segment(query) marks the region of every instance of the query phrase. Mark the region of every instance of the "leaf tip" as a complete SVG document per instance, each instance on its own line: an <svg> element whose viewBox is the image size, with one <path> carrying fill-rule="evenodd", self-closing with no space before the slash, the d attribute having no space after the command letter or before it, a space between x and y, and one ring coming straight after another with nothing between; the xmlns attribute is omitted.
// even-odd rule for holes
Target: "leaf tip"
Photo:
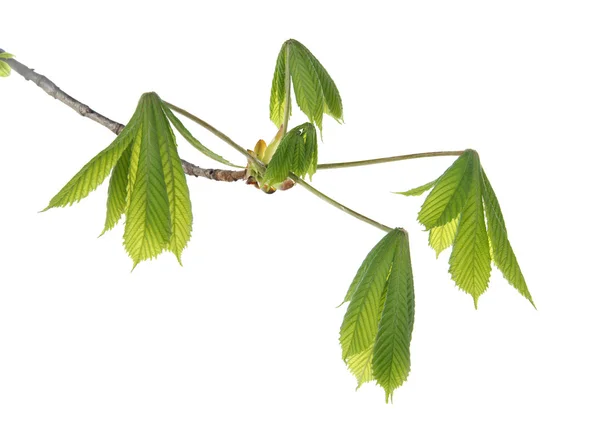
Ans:
<svg viewBox="0 0 600 435"><path fill-rule="evenodd" d="M393 404L393 390L391 391L387 389L385 391L386 398L385 399L386 404Z"/></svg>

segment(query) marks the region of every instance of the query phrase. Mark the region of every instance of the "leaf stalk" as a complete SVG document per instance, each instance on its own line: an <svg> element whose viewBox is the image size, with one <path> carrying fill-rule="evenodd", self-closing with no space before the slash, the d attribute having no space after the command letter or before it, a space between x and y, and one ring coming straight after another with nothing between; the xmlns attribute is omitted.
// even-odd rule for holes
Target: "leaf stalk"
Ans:
<svg viewBox="0 0 600 435"><path fill-rule="evenodd" d="M430 157L445 156L461 156L465 151L438 151L436 152L431 152L411 154L388 157L364 160L356 161L332 163L321 164L317 165L317 170L330 169L336 169L354 167L363 166L386 163L398 161Z"/></svg>
<svg viewBox="0 0 600 435"><path fill-rule="evenodd" d="M291 172L288 177L306 189L311 193L335 207L354 217L375 227L387 233L393 230L391 228L386 226L355 211L338 202L321 192L305 181Z"/></svg>

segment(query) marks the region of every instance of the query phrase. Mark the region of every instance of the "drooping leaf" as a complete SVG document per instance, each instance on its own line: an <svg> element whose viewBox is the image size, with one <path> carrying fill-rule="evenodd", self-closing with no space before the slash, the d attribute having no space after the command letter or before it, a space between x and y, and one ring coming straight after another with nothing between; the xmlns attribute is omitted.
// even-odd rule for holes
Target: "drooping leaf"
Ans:
<svg viewBox="0 0 600 435"><path fill-rule="evenodd" d="M284 181L288 176L290 172L294 172L298 176L303 177L306 175L312 176L316 170L318 156L316 130L311 123L305 123L290 130L284 137L278 147L269 163L264 176L265 183L273 185Z"/></svg>
<svg viewBox="0 0 600 435"><path fill-rule="evenodd" d="M283 124L284 119L285 105L286 104L285 97L286 90L285 87L286 53L286 44L284 44L277 58L272 84L270 100L270 118L275 124L278 127Z"/></svg>
<svg viewBox="0 0 600 435"><path fill-rule="evenodd" d="M11 74L11 69L10 65L6 62L1 59L9 59L14 57L15 56L11 54L6 52L1 52L0 55L0 77L7 77Z"/></svg>
<svg viewBox="0 0 600 435"><path fill-rule="evenodd" d="M408 238L404 231L398 231L395 240L394 258L389 276L385 301L374 346L373 365L373 376L384 389L386 394L386 402L392 398L393 391L401 385L407 378L410 371L410 345L414 323L414 288Z"/></svg>
<svg viewBox="0 0 600 435"><path fill-rule="evenodd" d="M446 224L458 216L466 203L470 192L474 174L473 167L473 161L475 152L471 150L466 150L444 173L438 180L433 189L427 197L418 215L418 220L428 229Z"/></svg>
<svg viewBox="0 0 600 435"><path fill-rule="evenodd" d="M143 110L141 103L129 122L113 142L92 159L51 199L49 204L44 210L55 207L63 207L79 201L85 197L99 186L109 174L123 153L131 144L138 132L141 122Z"/></svg>
<svg viewBox="0 0 600 435"><path fill-rule="evenodd" d="M405 192L397 192L406 195L419 195L433 186L419 213L418 219L429 231L429 245L436 251L436 258L443 251L452 246L449 271L457 286L473 296L476 308L479 296L485 292L488 287L492 260L504 276L521 294L533 304L532 298L508 238L505 223L495 194L481 166L478 154L473 150L466 150L437 180Z"/></svg>
<svg viewBox="0 0 600 435"><path fill-rule="evenodd" d="M175 138L167 119L163 113L165 105L161 103L157 95L153 107L155 114L156 126L158 131L165 132L158 135L158 140L168 198L171 226L171 235L168 249L174 253L181 265L181 253L186 246L191 236L192 224L192 213L188 187L178 153Z"/></svg>
<svg viewBox="0 0 600 435"><path fill-rule="evenodd" d="M381 298L386 287L395 252L396 240L398 236L395 230L387 234L382 240L368 255L352 283L351 288L355 286L340 331L340 342L342 349L342 357L345 361L350 357L363 351L373 344L376 336L381 313Z"/></svg>
<svg viewBox="0 0 600 435"><path fill-rule="evenodd" d="M122 215L126 215L124 238L124 246L136 266L140 261L153 258L165 250L172 251L181 264L181 254L191 237L192 215L189 191L177 149L177 144L166 113L168 109L156 93L145 93L140 99L134 115L113 143L94 158L51 200L49 207L64 206L79 200L100 184L112 169L108 192L106 219L103 233L113 228Z"/></svg>
<svg viewBox="0 0 600 435"><path fill-rule="evenodd" d="M482 198L481 172L478 157L475 153L470 166L475 173L467 199L459 219L454 245L450 258L450 271L452 278L461 289L472 296L476 307L479 296L487 289L491 272L491 263L490 250L485 222Z"/></svg>
<svg viewBox="0 0 600 435"><path fill-rule="evenodd" d="M386 391L386 402L391 398L393 391L406 380L410 370L410 344L414 322L414 290L408 240L405 230L397 228L386 235L370 252L361 266L352 283L345 299L350 301L340 332L340 342L342 346L342 356L351 371L358 380L358 386L374 379Z"/></svg>
<svg viewBox="0 0 600 435"><path fill-rule="evenodd" d="M142 100L146 101L146 108L143 112L142 131L142 140L132 148L132 158L130 166L130 199L127 212L124 236L124 247L134 262L134 267L141 261L155 257L168 247L172 232L169 200L163 167L159 138L169 134L157 118L160 114L154 109L156 94L149 93L142 96ZM137 165L133 164L136 155Z"/></svg>
<svg viewBox="0 0 600 435"><path fill-rule="evenodd" d="M101 235L113 228L117 223L125 212L127 207L127 192L128 176L131 157L131 147L128 147L122 154L112 172L109 183L107 203L107 210L104 229Z"/></svg>
<svg viewBox="0 0 600 435"><path fill-rule="evenodd" d="M270 119L279 127L283 121L286 102L286 89L285 85L286 75L286 66L289 67L290 80L292 81L297 104L308 117L311 123L314 123L322 132L322 124L323 114L328 114L339 122L343 121L343 108L341 98L337 87L324 67L306 47L296 40L290 39L283 44L277 59L275 71L272 84L270 106Z"/></svg>
<svg viewBox="0 0 600 435"><path fill-rule="evenodd" d="M458 225L459 218L456 218L446 224L439 227L435 227L430 230L429 239L429 246L435 250L436 254L436 258L438 258L440 253L452 245L454 242Z"/></svg>
<svg viewBox="0 0 600 435"><path fill-rule="evenodd" d="M439 179L437 179L418 187L402 192L394 192L392 193L400 194L406 196L418 196L424 193L434 187L438 180Z"/></svg>
<svg viewBox="0 0 600 435"><path fill-rule="evenodd" d="M488 226L488 233L492 251L492 259L507 281L514 287L535 307L532 297L528 289L526 282L509 241L504 220L500 206L494 191L485 173L482 168L483 196Z"/></svg>
<svg viewBox="0 0 600 435"><path fill-rule="evenodd" d="M191 134L183 124L173 113L168 106L161 101L161 105L162 109L172 124L185 139L193 146L208 157L223 164L233 167L240 168L240 166L234 164L217 154L213 152L205 146Z"/></svg>

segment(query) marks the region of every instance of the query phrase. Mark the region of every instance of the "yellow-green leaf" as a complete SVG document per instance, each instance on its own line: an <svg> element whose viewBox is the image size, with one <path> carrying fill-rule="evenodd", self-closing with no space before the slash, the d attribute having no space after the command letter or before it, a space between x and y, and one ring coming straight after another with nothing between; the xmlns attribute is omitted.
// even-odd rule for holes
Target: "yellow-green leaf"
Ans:
<svg viewBox="0 0 600 435"><path fill-rule="evenodd" d="M532 297L528 289L526 282L509 241L504 220L500 206L494 191L484 171L482 169L483 193L483 197L485 205L485 211L487 219L489 240L492 248L492 259L507 281L514 287L535 307Z"/></svg>
<svg viewBox="0 0 600 435"><path fill-rule="evenodd" d="M373 344L376 336L381 313L381 298L385 290L395 251L395 241L398 236L396 229L386 235L378 245L370 252L351 285L354 289L340 331L340 341L342 348L342 357L345 361L350 357L363 351Z"/></svg>
<svg viewBox="0 0 600 435"><path fill-rule="evenodd" d="M122 154L112 172L109 183L107 203L107 211L104 229L101 235L113 228L117 223L125 212L127 207L127 192L128 176L131 157L131 147L128 147Z"/></svg>
<svg viewBox="0 0 600 435"><path fill-rule="evenodd" d="M456 218L446 224L439 227L435 227L430 230L429 239L429 246L435 250L436 254L436 258L438 258L440 253L452 245L454 242L458 225L459 218Z"/></svg>
<svg viewBox="0 0 600 435"><path fill-rule="evenodd" d="M143 111L142 132L141 142L132 148L132 157L130 167L129 185L130 199L127 210L124 237L124 247L134 262L134 267L141 261L155 257L168 247L172 232L169 199L163 169L159 140L159 136L166 134L165 129L160 129L156 111L152 107L154 94L144 94L141 99L141 104L146 106Z"/></svg>
<svg viewBox="0 0 600 435"><path fill-rule="evenodd" d="M175 255L181 265L181 253L186 246L191 236L192 224L192 213L188 187L178 153L175 137L163 112L165 106L155 99L154 109L157 129L163 133L158 136L161 157L169 205L171 228L171 236L168 247Z"/></svg>
<svg viewBox="0 0 600 435"><path fill-rule="evenodd" d="M343 119L343 110L342 101L337 87L324 67L308 49L298 41L291 39L283 44L278 56L272 83L270 103L270 118L278 127L283 123L286 103L286 66L290 72L287 79L291 81L298 106L317 127L322 131L323 114L328 114L340 123Z"/></svg>
<svg viewBox="0 0 600 435"><path fill-rule="evenodd" d="M434 187L438 180L439 179L437 179L418 187L411 189L407 191L399 192L394 192L392 193L400 194L406 196L418 196L424 193Z"/></svg>
<svg viewBox="0 0 600 435"><path fill-rule="evenodd" d="M286 45L284 44L277 58L275 71L273 76L270 100L270 118L275 124L278 127L283 124L285 108L285 91L286 93L285 84L286 54Z"/></svg>
<svg viewBox="0 0 600 435"><path fill-rule="evenodd" d="M476 307L479 296L484 293L488 286L491 270L491 263L490 250L484 216L479 160L476 155L472 167L475 172L467 200L458 222L458 226L453 248L450 258L450 271L452 278L459 287L472 296Z"/></svg>
<svg viewBox="0 0 600 435"><path fill-rule="evenodd" d="M374 347L372 375L380 386L384 388L386 395L386 402L392 398L393 391L405 382L410 371L410 345L414 323L414 313L415 309L413 277L410 256L408 237L404 231L394 230L398 232L395 238L394 256L388 279L386 295Z"/></svg>

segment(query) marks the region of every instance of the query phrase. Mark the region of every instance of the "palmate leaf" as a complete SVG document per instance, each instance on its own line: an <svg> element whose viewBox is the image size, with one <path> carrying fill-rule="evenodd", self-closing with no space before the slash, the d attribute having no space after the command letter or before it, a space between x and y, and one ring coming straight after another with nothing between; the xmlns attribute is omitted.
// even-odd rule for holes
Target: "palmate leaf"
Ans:
<svg viewBox="0 0 600 435"><path fill-rule="evenodd" d="M466 150L444 173L438 180L433 189L427 197L418 215L418 221L428 229L446 224L459 215L466 202L470 191L474 173L473 168L473 160L475 152L471 150Z"/></svg>
<svg viewBox="0 0 600 435"><path fill-rule="evenodd" d="M449 271L457 286L473 297L476 308L478 299L487 289L491 272L491 265L493 261L509 283L533 304L532 298L507 236L504 220L495 194L481 166L478 154L472 150L466 150L437 181L403 193L406 194L419 194L433 185L433 189L426 199L419 213L419 221L430 231L429 244L435 251L437 257L444 250L452 246Z"/></svg>
<svg viewBox="0 0 600 435"><path fill-rule="evenodd" d="M311 178L316 171L318 156L318 152L316 130L311 123L305 123L290 130L283 138L268 165L264 177L265 183L273 185L284 181L288 176L290 172L294 172L298 176L303 177L308 174Z"/></svg>
<svg viewBox="0 0 600 435"><path fill-rule="evenodd" d="M0 77L7 77L9 76L11 72L11 68L9 64L2 60L5 59L9 59L14 57L15 56L11 54L6 52L0 52Z"/></svg>
<svg viewBox="0 0 600 435"><path fill-rule="evenodd" d="M484 171L481 171L483 186L483 196L488 226L488 234L492 249L492 258L494 263L503 274L506 280L513 286L535 307L534 303L508 238L504 219L497 198L487 177Z"/></svg>
<svg viewBox="0 0 600 435"><path fill-rule="evenodd" d="M374 379L386 391L386 402L390 399L393 391L405 381L410 369L410 353L409 349L414 321L414 292L409 250L408 239L404 230L396 229L386 235L370 252L361 266L352 283L345 299L350 301L340 332L340 340L343 358L358 381L358 386Z"/></svg>
<svg viewBox="0 0 600 435"><path fill-rule="evenodd" d="M192 215L188 187L178 154L175 138L164 109L165 105L155 93L145 93L140 99L135 114L114 142L88 163L50 202L48 208L69 205L83 198L103 181L112 169L108 192L106 220L103 233L114 227L122 215L126 216L124 236L124 246L134 263L134 267L141 261L153 258L165 250L172 251L181 264L181 254L191 237Z"/></svg>
<svg viewBox="0 0 600 435"><path fill-rule="evenodd" d="M277 59L272 85L270 103L270 119L279 127L283 121L286 103L286 90L285 86L286 72L286 65L289 69L290 79L292 81L297 104L308 117L311 123L313 123L322 131L323 114L328 114L339 122L343 121L343 108L341 98L337 87L324 67L306 47L296 40L290 39L283 44Z"/></svg>

